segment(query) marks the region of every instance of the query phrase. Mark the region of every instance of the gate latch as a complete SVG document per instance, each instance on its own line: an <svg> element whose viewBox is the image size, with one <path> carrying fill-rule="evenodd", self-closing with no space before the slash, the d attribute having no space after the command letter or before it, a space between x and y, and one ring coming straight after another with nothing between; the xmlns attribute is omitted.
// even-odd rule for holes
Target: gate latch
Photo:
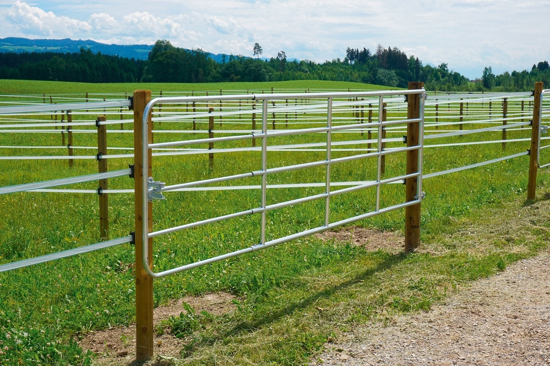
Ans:
<svg viewBox="0 0 550 366"><path fill-rule="evenodd" d="M164 188L165 184L164 182L158 182L154 181L152 177L148 177L148 186L147 190L148 194L148 201L151 202L154 200L160 200L165 199L165 198L162 193L162 189Z"/></svg>

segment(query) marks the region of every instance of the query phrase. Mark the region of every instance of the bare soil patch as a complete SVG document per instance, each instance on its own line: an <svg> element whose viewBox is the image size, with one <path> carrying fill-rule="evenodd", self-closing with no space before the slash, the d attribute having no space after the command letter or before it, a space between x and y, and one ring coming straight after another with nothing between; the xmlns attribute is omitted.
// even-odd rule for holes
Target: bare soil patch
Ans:
<svg viewBox="0 0 550 366"><path fill-rule="evenodd" d="M94 362L98 365L127 365L135 361L135 324L128 327L120 327L99 331L93 331L89 333L78 344L85 350L90 350L98 356ZM154 323L155 327L162 321L167 319L171 316L177 316L184 311L183 302L188 304L198 313L205 311L213 315L223 315L233 312L236 308L233 302L236 297L227 293L221 292L208 294L200 297L187 296L171 303L154 309ZM151 365L168 365L180 357L180 352L184 345L184 340L177 338L170 334L168 329L164 334L155 336L154 343L154 354L157 355L154 360L147 364Z"/></svg>
<svg viewBox="0 0 550 366"><path fill-rule="evenodd" d="M356 226L349 227L344 227L338 230L326 231L315 236L323 241L334 240L338 242L348 242L354 245L363 247L369 251L383 250L395 254L401 252L404 247L404 238L402 234L398 232L386 231L382 231Z"/></svg>

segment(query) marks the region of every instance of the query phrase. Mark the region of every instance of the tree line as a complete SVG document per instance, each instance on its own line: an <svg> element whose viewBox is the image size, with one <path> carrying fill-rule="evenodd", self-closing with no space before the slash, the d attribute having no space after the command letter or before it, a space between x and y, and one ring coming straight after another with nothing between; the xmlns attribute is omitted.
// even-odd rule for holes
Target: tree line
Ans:
<svg viewBox="0 0 550 366"><path fill-rule="evenodd" d="M490 66L485 68L481 79L472 82L459 73L449 69L445 62L437 66L425 65L416 57L407 55L396 47L385 48L379 45L374 53L366 48L347 48L343 59L339 58L321 63L304 60L288 60L285 51L279 51L276 57L260 59L262 48L257 42L252 50L257 58L230 55L223 57L221 62L216 62L202 49L190 50L176 47L166 40L158 40L153 47L146 61L94 53L88 49L81 49L79 53L0 53L0 79L20 79L95 82L180 82L185 83L208 82L312 80L350 81L383 85L390 87L407 87L408 81L423 81L429 90L464 91L492 90L497 91L523 91L531 89L535 81L550 82L550 67L547 60L532 66L532 70L494 75Z"/></svg>
<svg viewBox="0 0 550 366"><path fill-rule="evenodd" d="M118 82L139 82L142 77L146 61L125 58L117 56L110 56L99 53L94 54L91 50L82 48L79 53L32 52L34 53L0 53L0 79L43 80L101 83Z"/></svg>

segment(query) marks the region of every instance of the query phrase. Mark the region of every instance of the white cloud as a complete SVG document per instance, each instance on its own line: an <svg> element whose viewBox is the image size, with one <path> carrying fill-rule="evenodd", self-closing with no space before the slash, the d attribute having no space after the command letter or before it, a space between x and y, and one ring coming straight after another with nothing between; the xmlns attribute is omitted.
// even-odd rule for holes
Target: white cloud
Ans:
<svg viewBox="0 0 550 366"><path fill-rule="evenodd" d="M25 34L36 36L61 37L67 37L79 32L89 32L93 29L88 23L63 16L57 16L51 12L46 12L39 8L30 6L23 2L17 0L15 4L7 11L7 19L11 22L11 26L15 27Z"/></svg>
<svg viewBox="0 0 550 366"><path fill-rule="evenodd" d="M544 24L550 11L550 0L419 0L412 2L397 0L348 0L340 3L332 0L277 0L210 0L206 3L202 0L158 0L154 2L138 2L97 0L85 6L81 3L62 0L33 0L34 7L18 0L7 8L0 7L0 37L16 36L60 38L88 38L126 44L137 43L153 43L159 39L169 39L176 47L201 48L210 52L252 55L253 42L259 42L263 48L265 57L275 57L280 50L284 50L289 58L308 59L321 62L343 56L347 47L375 49L378 44L399 48L420 58L423 62L437 65L444 62L455 71L467 70L469 77L479 76L485 66L492 66L494 71L529 68L533 63L550 59L550 40L532 24Z"/></svg>

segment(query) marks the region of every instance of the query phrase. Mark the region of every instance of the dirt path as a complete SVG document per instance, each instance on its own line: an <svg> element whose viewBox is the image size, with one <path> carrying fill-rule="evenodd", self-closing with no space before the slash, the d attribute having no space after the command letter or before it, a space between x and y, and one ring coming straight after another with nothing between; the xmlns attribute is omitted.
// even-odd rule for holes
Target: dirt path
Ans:
<svg viewBox="0 0 550 366"><path fill-rule="evenodd" d="M550 254L546 253L538 257L515 263L496 276L475 282L471 286L448 298L444 304L435 306L429 312L397 318L394 323L386 327L380 324L353 330L353 334L344 343L328 346L325 354L318 358L317 364L326 365L550 365Z"/></svg>

